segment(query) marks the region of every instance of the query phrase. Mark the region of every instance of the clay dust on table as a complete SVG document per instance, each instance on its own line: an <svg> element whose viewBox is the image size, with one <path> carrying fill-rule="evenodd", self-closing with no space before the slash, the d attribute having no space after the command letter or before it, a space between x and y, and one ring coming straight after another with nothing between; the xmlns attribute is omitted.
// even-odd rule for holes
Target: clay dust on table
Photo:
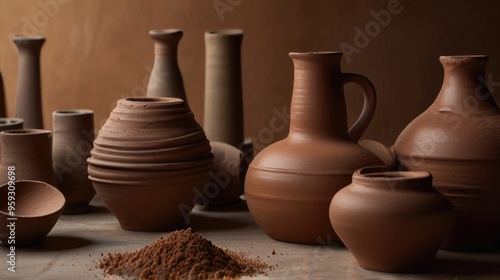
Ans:
<svg viewBox="0 0 500 280"><path fill-rule="evenodd" d="M267 270L274 268L259 259L246 258L243 253L220 249L211 242L196 233L190 227L188 229L175 231L168 235L157 239L152 243L141 249L136 251L120 253L109 253L101 258L97 267L103 270L106 275L115 275L140 279L231 279L263 273Z"/></svg>

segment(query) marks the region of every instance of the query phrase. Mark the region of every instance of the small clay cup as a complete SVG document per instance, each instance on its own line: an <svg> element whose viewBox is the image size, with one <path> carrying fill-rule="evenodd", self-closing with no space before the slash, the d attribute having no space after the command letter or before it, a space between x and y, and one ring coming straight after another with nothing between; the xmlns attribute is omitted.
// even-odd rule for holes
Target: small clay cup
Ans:
<svg viewBox="0 0 500 280"><path fill-rule="evenodd" d="M65 199L63 194L56 188L44 182L24 180L10 182L0 186L0 217L0 244L6 246L27 246L42 243L46 236L52 229L58 220L63 210ZM10 205L16 208L9 208L9 196L15 198L15 205ZM12 241L15 236L15 245ZM15 170L13 170L13 175L15 178Z"/></svg>
<svg viewBox="0 0 500 280"><path fill-rule="evenodd" d="M9 165L16 167L16 178L19 180L32 180L45 182L53 186L57 186L57 181L53 170L52 151L52 132L48 130L38 129L13 129L0 132L1 148L1 155L0 170L8 170ZM8 183L7 172L0 172L0 184Z"/></svg>

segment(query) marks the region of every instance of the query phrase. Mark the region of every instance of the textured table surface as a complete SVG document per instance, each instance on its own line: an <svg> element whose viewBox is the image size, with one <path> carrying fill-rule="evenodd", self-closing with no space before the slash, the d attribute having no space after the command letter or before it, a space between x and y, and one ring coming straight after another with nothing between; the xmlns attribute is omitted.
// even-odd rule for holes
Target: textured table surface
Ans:
<svg viewBox="0 0 500 280"><path fill-rule="evenodd" d="M222 248L248 252L251 257L259 257L269 264L276 265L275 269L251 279L361 279L369 280L382 279L428 279L451 280L480 279L500 279L500 252L484 254L470 254L441 251L437 255L434 266L431 271L418 274L394 274L369 271L360 268L346 248L335 246L315 246L285 243L271 239L257 226L243 203L226 209L210 210L195 209L190 218L190 225L195 231ZM140 249L168 232L156 233L126 231L121 229L116 219L107 211L97 197L91 203L95 208L95 212L82 215L63 215L42 245L16 249L16 273L8 272L6 260L0 263L0 279L119 279L115 277L105 277L100 269L95 268L102 254ZM7 247L1 247L0 252L7 261Z"/></svg>

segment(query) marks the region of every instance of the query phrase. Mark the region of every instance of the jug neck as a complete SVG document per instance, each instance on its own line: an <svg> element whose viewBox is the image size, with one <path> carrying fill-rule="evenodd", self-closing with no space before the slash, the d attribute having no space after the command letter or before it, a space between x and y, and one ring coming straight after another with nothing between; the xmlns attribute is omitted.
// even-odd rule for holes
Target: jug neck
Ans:
<svg viewBox="0 0 500 280"><path fill-rule="evenodd" d="M178 29L166 29L162 30L151 30L149 33L154 41L154 52L156 57L161 57L168 56L176 60L178 48L178 45L183 35L182 31Z"/></svg>
<svg viewBox="0 0 500 280"><path fill-rule="evenodd" d="M469 55L467 56L441 56L440 61L444 69L444 73L443 84L439 94L435 101L429 109L441 112L449 111L461 114L489 110L498 110L498 107L493 98L487 84L487 78L485 74L485 67L489 57L482 55Z"/></svg>
<svg viewBox="0 0 500 280"><path fill-rule="evenodd" d="M315 52L313 53L289 53L294 65L294 75L293 92L290 113L290 128L289 137L298 139L313 136L327 138L349 139L347 127L347 116L340 63L343 54L339 52Z"/></svg>

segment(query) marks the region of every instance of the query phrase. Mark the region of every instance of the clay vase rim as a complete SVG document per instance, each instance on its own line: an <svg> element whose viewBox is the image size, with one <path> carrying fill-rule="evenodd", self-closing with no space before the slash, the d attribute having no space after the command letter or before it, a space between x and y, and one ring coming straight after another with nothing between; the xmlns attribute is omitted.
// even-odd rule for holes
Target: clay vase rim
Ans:
<svg viewBox="0 0 500 280"><path fill-rule="evenodd" d="M475 54L471 55L443 55L439 57L439 58L440 61L445 60L464 60L462 59L471 60L480 60L489 59L489 57L488 55L478 54Z"/></svg>
<svg viewBox="0 0 500 280"><path fill-rule="evenodd" d="M232 28L228 28L230 29L214 29L205 31L205 36L215 37L216 36L242 36L244 33L242 29Z"/></svg>
<svg viewBox="0 0 500 280"><path fill-rule="evenodd" d="M29 185L33 191L37 190L42 192L41 194L37 193L33 193L30 195L43 195L48 193L51 196L57 196L57 199L53 201L50 205L51 207L46 212L40 213L36 213L29 215L23 215L15 214L14 212L14 217L0 209L0 213L6 216L27 219L41 218L49 216L54 214L62 210L65 205L66 200L63 194L55 187L45 182L33 180L15 180L16 187L22 185ZM1 184L0 189L9 187L9 183L6 183L2 185ZM16 199L16 207L17 209L21 207Z"/></svg>
<svg viewBox="0 0 500 280"><path fill-rule="evenodd" d="M12 125L22 123L25 121L21 118L10 117L6 117L4 118L0 118L0 127L4 125Z"/></svg>
<svg viewBox="0 0 500 280"><path fill-rule="evenodd" d="M312 51L308 52L289 52L289 57L293 59L294 58L308 58L316 56L337 56L341 57L343 56L343 52L339 51Z"/></svg>
<svg viewBox="0 0 500 280"><path fill-rule="evenodd" d="M157 36L174 34L178 33L183 34L183 32L181 29L175 28L166 28L162 29L153 29L149 31L149 35L153 36Z"/></svg>
<svg viewBox="0 0 500 280"><path fill-rule="evenodd" d="M52 133L52 131L43 129L9 129L11 130L7 130L0 132L0 134L5 134L10 136L23 135L37 135L48 134L50 138L50 136Z"/></svg>
<svg viewBox="0 0 500 280"><path fill-rule="evenodd" d="M123 98L118 101L118 103L133 104L137 104L144 105L144 103L161 104L165 105L166 104L170 104L174 105L186 103L182 99L173 97L129 97L127 98Z"/></svg>
<svg viewBox="0 0 500 280"><path fill-rule="evenodd" d="M94 114L94 111L89 109L60 109L62 110L57 110L53 111L53 116L57 115L60 116L68 116L79 115Z"/></svg>
<svg viewBox="0 0 500 280"><path fill-rule="evenodd" d="M368 180L371 182L399 182L413 180L427 180L432 178L431 173L427 171L392 171L383 166L370 166L361 168L355 171L353 175L353 181L364 181Z"/></svg>
<svg viewBox="0 0 500 280"><path fill-rule="evenodd" d="M17 42L21 43L26 42L40 42L42 43L46 41L46 38L43 36L28 36L16 35L12 37L13 42L17 43Z"/></svg>

